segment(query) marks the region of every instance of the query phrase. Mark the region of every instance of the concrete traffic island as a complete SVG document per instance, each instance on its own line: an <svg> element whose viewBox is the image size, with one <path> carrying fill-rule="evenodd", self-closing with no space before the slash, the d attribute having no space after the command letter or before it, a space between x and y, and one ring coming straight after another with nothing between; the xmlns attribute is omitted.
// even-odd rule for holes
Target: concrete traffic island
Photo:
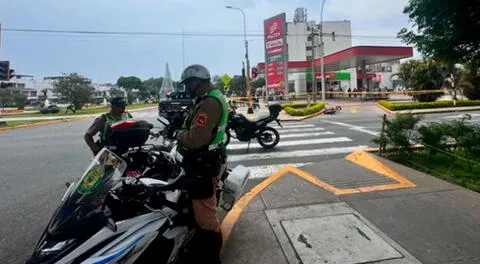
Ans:
<svg viewBox="0 0 480 264"><path fill-rule="evenodd" d="M222 230L224 237L223 263L305 263L469 263L480 263L480 253L478 249L480 238L480 194L468 190L362 151L357 151L344 158L325 161L299 168L285 167L254 187L240 199L236 206L225 217L222 223Z"/></svg>

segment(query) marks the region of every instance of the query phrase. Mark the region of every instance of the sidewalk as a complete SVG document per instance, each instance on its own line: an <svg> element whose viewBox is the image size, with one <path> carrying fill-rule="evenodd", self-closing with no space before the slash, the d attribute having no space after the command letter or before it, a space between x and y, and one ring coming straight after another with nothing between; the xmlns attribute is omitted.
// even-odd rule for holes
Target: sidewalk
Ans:
<svg viewBox="0 0 480 264"><path fill-rule="evenodd" d="M69 119L79 119L90 118L94 118L102 114L103 113L98 113L94 114L77 115L53 116L47 116L25 117L10 117L6 118L0 117L0 121L19 121L40 120L48 120ZM140 108L136 109L128 110L128 112L132 112L145 111L159 108L156 106L153 107ZM107 108L106 113L108 110Z"/></svg>
<svg viewBox="0 0 480 264"><path fill-rule="evenodd" d="M303 167L299 169L291 167L282 169L256 186L242 198L223 220L222 227L225 243L223 251L223 263L229 264L244 263L286 264L341 263L373 263L386 264L429 263L433 264L446 263L469 264L480 263L480 194L476 193L367 153L361 151L349 155L344 159L334 159Z"/></svg>

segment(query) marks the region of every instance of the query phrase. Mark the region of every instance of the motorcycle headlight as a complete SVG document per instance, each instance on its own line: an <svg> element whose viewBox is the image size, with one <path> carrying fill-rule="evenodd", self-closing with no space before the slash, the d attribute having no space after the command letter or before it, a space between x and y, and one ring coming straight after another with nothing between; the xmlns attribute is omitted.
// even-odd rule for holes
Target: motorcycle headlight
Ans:
<svg viewBox="0 0 480 264"><path fill-rule="evenodd" d="M39 255L43 257L58 253L59 252L67 248L67 247L75 242L75 239L69 239L71 240L59 241L61 242L53 241L45 241L40 248L39 253Z"/></svg>

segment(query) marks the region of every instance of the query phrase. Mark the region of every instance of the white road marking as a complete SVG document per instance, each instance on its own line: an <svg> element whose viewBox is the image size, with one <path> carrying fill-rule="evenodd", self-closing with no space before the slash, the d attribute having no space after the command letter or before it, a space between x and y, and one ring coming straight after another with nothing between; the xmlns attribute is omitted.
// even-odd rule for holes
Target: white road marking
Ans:
<svg viewBox="0 0 480 264"><path fill-rule="evenodd" d="M277 146L278 147L300 146L305 145L313 145L333 143L344 142L349 142L353 141L350 138L346 137L336 137L332 138L324 138L304 140L300 140L280 141ZM230 150L247 149L248 143L239 143L235 144L229 144L226 149ZM258 142L253 142L256 144L250 144L250 150L255 149L259 149L264 148L260 145L256 143Z"/></svg>
<svg viewBox="0 0 480 264"><path fill-rule="evenodd" d="M282 127L277 126L279 125L275 125L272 127L280 129L285 129L300 128L311 127L315 127L315 125L311 124L292 125L283 125L282 123Z"/></svg>
<svg viewBox="0 0 480 264"><path fill-rule="evenodd" d="M279 133L284 134L289 133L306 132L320 131L324 131L325 129L326 128L313 127L313 128L295 129L283 129L279 130Z"/></svg>
<svg viewBox="0 0 480 264"><path fill-rule="evenodd" d="M314 164L312 163L288 163L284 164L276 164L270 165L252 166L248 167L250 170L250 175L249 179L256 179L267 178L280 169L287 166L300 167L307 165Z"/></svg>
<svg viewBox="0 0 480 264"><path fill-rule="evenodd" d="M341 126L344 126L349 128L352 130L369 134L374 136L378 136L380 133L378 132L366 129L363 127L345 123L341 122L337 122L325 120L322 121L324 122Z"/></svg>
<svg viewBox="0 0 480 264"><path fill-rule="evenodd" d="M259 153L252 154L232 155L228 155L228 162L238 162L252 160L262 160L282 158L291 158L308 157L330 155L339 154L350 153L354 151L368 148L368 145L357 145L359 146L343 147L338 147L309 150L285 151L281 152Z"/></svg>
<svg viewBox="0 0 480 264"><path fill-rule="evenodd" d="M337 133L328 131L326 132L308 133L296 134L298 133L292 134L282 134L280 135L281 141L284 139L289 138L293 138L312 137L317 137L327 135L334 135ZM238 139L236 139L232 138L231 140L232 144L234 142L239 142ZM254 140L256 139L252 140L252 143L256 141Z"/></svg>

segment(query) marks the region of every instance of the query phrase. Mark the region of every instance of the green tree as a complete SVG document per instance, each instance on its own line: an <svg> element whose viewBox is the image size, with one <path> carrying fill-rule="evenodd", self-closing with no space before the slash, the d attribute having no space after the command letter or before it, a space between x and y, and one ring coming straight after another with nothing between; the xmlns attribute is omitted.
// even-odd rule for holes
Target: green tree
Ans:
<svg viewBox="0 0 480 264"><path fill-rule="evenodd" d="M261 87L265 86L266 82L264 78L258 78L252 82L252 86L255 88L263 88Z"/></svg>
<svg viewBox="0 0 480 264"><path fill-rule="evenodd" d="M62 101L72 103L77 110L81 109L85 103L88 103L94 90L94 88L90 80L76 73L72 73L68 74L64 74L64 78L60 79L54 83L54 91L60 94L60 98Z"/></svg>
<svg viewBox="0 0 480 264"><path fill-rule="evenodd" d="M125 77L121 76L117 81L117 86L121 87L128 91L137 90L141 90L143 85L142 81L140 78L133 76Z"/></svg>
<svg viewBox="0 0 480 264"><path fill-rule="evenodd" d="M133 76L123 77L122 75L117 81L117 86L121 87L125 89L129 95L127 96L132 99L132 103L134 98L139 97L142 99L146 99L147 96L148 98L148 93L141 79L137 77Z"/></svg>
<svg viewBox="0 0 480 264"><path fill-rule="evenodd" d="M12 94L10 89L1 89L0 87L0 105L1 103L2 107L6 107L6 106L11 104L13 100Z"/></svg>
<svg viewBox="0 0 480 264"><path fill-rule="evenodd" d="M235 94L237 95L235 96L246 96L246 91L245 78L239 75L234 75L230 84L230 93Z"/></svg>
<svg viewBox="0 0 480 264"><path fill-rule="evenodd" d="M480 61L480 38L478 32L480 32L480 1L476 0L463 0L459 2L458 0L409 0L407 5L402 12L409 17L412 26L410 29L402 28L398 34L399 38L408 44L414 44L419 51L425 55L441 59L446 62L451 66L457 62Z"/></svg>
<svg viewBox="0 0 480 264"><path fill-rule="evenodd" d="M413 91L424 90L439 90L444 86L446 78L449 74L445 65L433 59L428 59L424 61L411 60L401 64L399 70L395 75L403 79L406 87L412 89ZM441 92L439 93L427 93L425 94L413 93L413 99L422 102L429 102L434 101L444 94Z"/></svg>
<svg viewBox="0 0 480 264"><path fill-rule="evenodd" d="M160 78L150 78L146 80L143 81L143 87L145 88L142 95L146 97L158 98L160 89L162 85L163 79L163 77L158 77Z"/></svg>
<svg viewBox="0 0 480 264"><path fill-rule="evenodd" d="M479 68L475 65L471 63L470 63L466 65L466 72L464 75L464 82L462 82L461 87L463 89L463 93L468 99L473 100L480 100L480 68Z"/></svg>
<svg viewBox="0 0 480 264"><path fill-rule="evenodd" d="M14 99L15 105L19 110L23 110L28 101L27 96L23 94L16 94L13 99Z"/></svg>

